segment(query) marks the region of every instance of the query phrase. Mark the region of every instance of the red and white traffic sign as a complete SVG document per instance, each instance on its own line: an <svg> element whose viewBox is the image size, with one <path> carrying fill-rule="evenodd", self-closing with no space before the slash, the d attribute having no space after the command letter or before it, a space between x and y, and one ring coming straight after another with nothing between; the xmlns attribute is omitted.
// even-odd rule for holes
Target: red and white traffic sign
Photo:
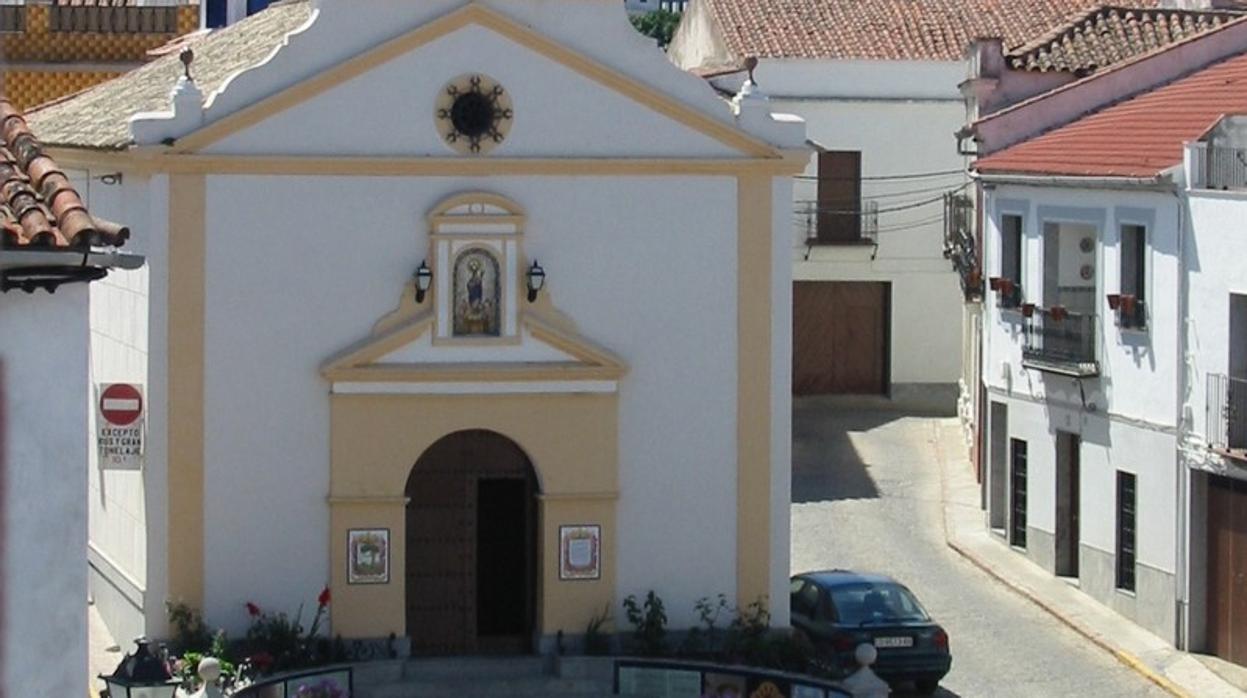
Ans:
<svg viewBox="0 0 1247 698"><path fill-rule="evenodd" d="M100 394L99 403L100 413L109 424L116 426L127 426L133 423L142 415L143 403L142 395L138 388L130 384L119 383L108 385Z"/></svg>

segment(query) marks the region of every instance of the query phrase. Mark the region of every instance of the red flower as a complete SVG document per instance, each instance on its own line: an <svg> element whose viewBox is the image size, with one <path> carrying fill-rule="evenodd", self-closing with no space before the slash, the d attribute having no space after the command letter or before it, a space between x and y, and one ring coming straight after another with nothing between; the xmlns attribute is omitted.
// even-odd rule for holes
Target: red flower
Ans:
<svg viewBox="0 0 1247 698"><path fill-rule="evenodd" d="M264 671L271 667L274 662L274 657L266 651L262 651L253 655L249 658L252 665L258 670L263 672Z"/></svg>
<svg viewBox="0 0 1247 698"><path fill-rule="evenodd" d="M331 595L329 587L327 585L322 591L318 597L318 603L321 608L328 606L331 600Z"/></svg>
<svg viewBox="0 0 1247 698"><path fill-rule="evenodd" d="M261 609L255 604L251 602L246 602L246 609L249 615L254 618L261 615Z"/></svg>

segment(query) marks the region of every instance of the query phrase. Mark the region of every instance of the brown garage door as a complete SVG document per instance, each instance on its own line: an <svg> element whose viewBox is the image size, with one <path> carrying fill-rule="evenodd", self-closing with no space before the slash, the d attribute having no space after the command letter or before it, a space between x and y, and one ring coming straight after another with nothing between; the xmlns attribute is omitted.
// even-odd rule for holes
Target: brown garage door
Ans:
<svg viewBox="0 0 1247 698"><path fill-rule="evenodd" d="M1208 501L1208 607L1207 630L1212 653L1235 663L1247 666L1247 482L1210 475Z"/></svg>
<svg viewBox="0 0 1247 698"><path fill-rule="evenodd" d="M793 391L795 395L840 394L881 394L886 392L888 380L888 327L890 288L888 283L866 282L802 282L794 284L793 331Z"/></svg>

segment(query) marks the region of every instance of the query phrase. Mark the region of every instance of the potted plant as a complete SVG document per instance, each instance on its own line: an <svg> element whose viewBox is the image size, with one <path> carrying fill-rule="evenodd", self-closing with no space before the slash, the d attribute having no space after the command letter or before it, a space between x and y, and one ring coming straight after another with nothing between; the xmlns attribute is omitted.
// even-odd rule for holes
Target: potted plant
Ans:
<svg viewBox="0 0 1247 698"><path fill-rule="evenodd" d="M1025 303L1020 306L1021 312L1024 317L1029 318L1033 316L1036 307L1034 303Z"/></svg>
<svg viewBox="0 0 1247 698"><path fill-rule="evenodd" d="M1051 319L1056 322L1061 322L1068 317L1068 311L1063 305L1055 305L1048 309L1048 314Z"/></svg>

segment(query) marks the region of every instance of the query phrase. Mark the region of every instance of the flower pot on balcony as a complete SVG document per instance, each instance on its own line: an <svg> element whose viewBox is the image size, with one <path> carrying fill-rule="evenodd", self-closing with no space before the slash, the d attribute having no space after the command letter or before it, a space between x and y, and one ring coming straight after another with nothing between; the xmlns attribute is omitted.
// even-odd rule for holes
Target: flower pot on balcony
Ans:
<svg viewBox="0 0 1247 698"><path fill-rule="evenodd" d="M1108 294L1107 298L1110 309L1116 311L1119 307L1121 302L1122 296L1119 294Z"/></svg>
<svg viewBox="0 0 1247 698"><path fill-rule="evenodd" d="M1068 317L1068 310L1063 306L1057 305L1048 309L1048 316L1055 322L1061 322Z"/></svg>
<svg viewBox="0 0 1247 698"><path fill-rule="evenodd" d="M1005 280L1001 277L990 277L988 283L990 290L995 291L999 291L1001 282Z"/></svg>
<svg viewBox="0 0 1247 698"><path fill-rule="evenodd" d="M1029 318L1033 316L1036 307L1034 303L1025 303L1020 306L1021 312L1024 317Z"/></svg>

